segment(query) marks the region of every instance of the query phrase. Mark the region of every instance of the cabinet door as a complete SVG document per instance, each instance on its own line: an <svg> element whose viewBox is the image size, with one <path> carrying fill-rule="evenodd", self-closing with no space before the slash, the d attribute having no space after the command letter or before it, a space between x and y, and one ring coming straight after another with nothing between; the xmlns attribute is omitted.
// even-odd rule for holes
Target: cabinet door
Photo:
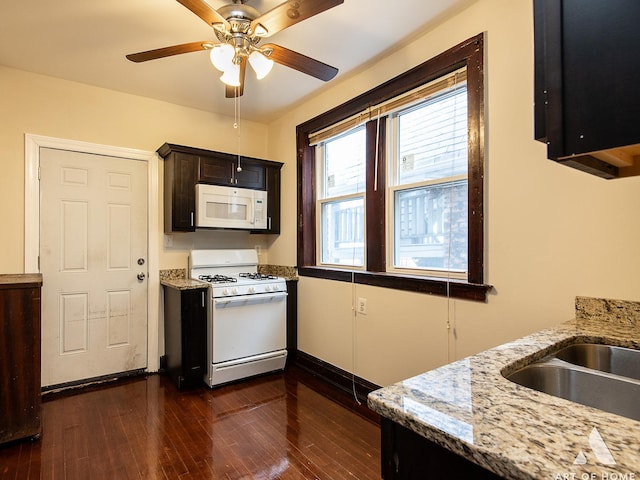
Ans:
<svg viewBox="0 0 640 480"><path fill-rule="evenodd" d="M220 154L215 156L200 156L200 165L198 181L200 182L221 185L234 185L234 172L235 166L233 156L226 154Z"/></svg>
<svg viewBox="0 0 640 480"><path fill-rule="evenodd" d="M265 173L265 167L256 161L251 159L241 158L241 171L234 171L236 182L235 180L235 185L239 187L256 189L261 190L265 190L266 186Z"/></svg>
<svg viewBox="0 0 640 480"><path fill-rule="evenodd" d="M5 285L0 288L0 385L0 444L28 437L36 437L40 436L41 420L41 395L40 321L41 295L40 288L23 288L22 285L10 286Z"/></svg>
<svg viewBox="0 0 640 480"><path fill-rule="evenodd" d="M534 0L535 70L535 138L546 143L549 158L581 170L606 178L614 178L622 174L619 170L633 165L632 158L637 150L634 145L640 144L640 132L637 127L637 113L640 108L640 96L637 92L637 86L640 81L640 63L634 60L640 50L640 30L637 25L640 14L640 2L633 0L586 2L582 0ZM633 146L631 154L617 151Z"/></svg>
<svg viewBox="0 0 640 480"><path fill-rule="evenodd" d="M164 295L165 365L166 372L179 389L202 385L207 369L207 324L206 307L208 295L208 289L180 290L170 287L164 287Z"/></svg>
<svg viewBox="0 0 640 480"><path fill-rule="evenodd" d="M268 164L265 168L265 188L267 191L267 230L253 230L252 233L261 234L280 234L281 216L281 171L282 164Z"/></svg>
<svg viewBox="0 0 640 480"><path fill-rule="evenodd" d="M267 225L268 229L267 233L274 234L280 234L281 188L281 181L280 166L276 167L271 166L266 169L267 185L267 209L268 221Z"/></svg>
<svg viewBox="0 0 640 480"><path fill-rule="evenodd" d="M287 290L287 309L286 313L287 333L287 365L292 365L295 361L297 357L297 294L298 280L286 280Z"/></svg>
<svg viewBox="0 0 640 480"><path fill-rule="evenodd" d="M182 310L181 314L182 334L182 371L184 386L197 386L202 384L204 376L207 372L207 312L206 308L208 297L208 289L182 290Z"/></svg>
<svg viewBox="0 0 640 480"><path fill-rule="evenodd" d="M165 161L165 177L164 181L165 191L165 232L178 231L195 232L195 184L197 179L198 163L198 156L181 153L172 153Z"/></svg>
<svg viewBox="0 0 640 480"><path fill-rule="evenodd" d="M211 156L204 156L200 157L200 169L198 181L211 184L228 185L261 190L265 190L265 167L255 160L243 157L240 158L240 171L238 171L238 157L230 154L219 153Z"/></svg>
<svg viewBox="0 0 640 480"><path fill-rule="evenodd" d="M382 479L387 480L398 480L459 478L479 480L498 480L502 478L459 455L447 449L401 425L383 417L381 421L381 451Z"/></svg>

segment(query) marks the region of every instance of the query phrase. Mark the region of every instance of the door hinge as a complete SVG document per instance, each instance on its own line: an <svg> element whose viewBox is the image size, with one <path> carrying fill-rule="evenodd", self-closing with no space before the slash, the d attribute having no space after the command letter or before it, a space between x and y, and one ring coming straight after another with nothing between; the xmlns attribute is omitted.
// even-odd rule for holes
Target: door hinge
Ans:
<svg viewBox="0 0 640 480"><path fill-rule="evenodd" d="M40 271L40 257L38 254L37 261L37 267L39 273Z"/></svg>
<svg viewBox="0 0 640 480"><path fill-rule="evenodd" d="M41 169L40 165L38 165L37 170L37 179L40 180L41 180Z"/></svg>

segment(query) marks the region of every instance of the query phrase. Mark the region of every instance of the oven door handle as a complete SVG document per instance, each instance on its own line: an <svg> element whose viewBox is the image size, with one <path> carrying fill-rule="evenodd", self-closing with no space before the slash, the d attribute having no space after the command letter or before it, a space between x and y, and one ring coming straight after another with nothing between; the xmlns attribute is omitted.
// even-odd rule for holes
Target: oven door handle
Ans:
<svg viewBox="0 0 640 480"><path fill-rule="evenodd" d="M243 295L232 297L218 298L214 298L213 301L215 307L223 307L240 306L248 304L266 303L280 300L287 297L287 292L274 292L276 293L271 293L247 295Z"/></svg>

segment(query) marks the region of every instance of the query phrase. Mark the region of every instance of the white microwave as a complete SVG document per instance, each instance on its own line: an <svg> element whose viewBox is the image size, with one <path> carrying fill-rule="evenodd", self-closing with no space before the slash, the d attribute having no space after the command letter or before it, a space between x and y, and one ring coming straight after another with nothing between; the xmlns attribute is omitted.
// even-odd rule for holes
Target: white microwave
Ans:
<svg viewBox="0 0 640 480"><path fill-rule="evenodd" d="M267 229L267 192L265 191L234 187L204 184L196 184L196 227L239 229Z"/></svg>

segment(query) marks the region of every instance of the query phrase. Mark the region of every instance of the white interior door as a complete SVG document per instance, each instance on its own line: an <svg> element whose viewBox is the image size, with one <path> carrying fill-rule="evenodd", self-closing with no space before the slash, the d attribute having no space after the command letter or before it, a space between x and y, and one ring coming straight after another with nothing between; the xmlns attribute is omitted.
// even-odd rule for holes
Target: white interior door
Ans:
<svg viewBox="0 0 640 480"><path fill-rule="evenodd" d="M147 168L146 162L99 155L46 148L40 151L40 267L44 280L42 296L42 386L50 386L144 368L147 364Z"/></svg>

